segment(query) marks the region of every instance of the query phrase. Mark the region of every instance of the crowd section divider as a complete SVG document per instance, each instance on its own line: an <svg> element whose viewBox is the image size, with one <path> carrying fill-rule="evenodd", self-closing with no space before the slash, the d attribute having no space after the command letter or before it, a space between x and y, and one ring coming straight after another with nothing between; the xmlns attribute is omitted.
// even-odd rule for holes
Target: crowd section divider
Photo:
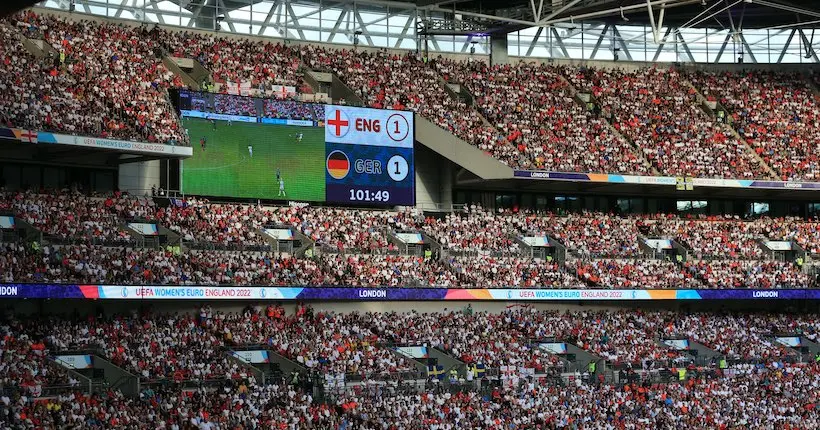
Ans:
<svg viewBox="0 0 820 430"><path fill-rule="evenodd" d="M480 288L420 288L313 286L303 287L235 286L167 286L149 285L139 286L56 284L0 284L0 299L80 299L103 300L223 300L316 301L607 301L649 301L672 300L684 301L699 300L820 300L820 289L643 289L554 289Z"/></svg>

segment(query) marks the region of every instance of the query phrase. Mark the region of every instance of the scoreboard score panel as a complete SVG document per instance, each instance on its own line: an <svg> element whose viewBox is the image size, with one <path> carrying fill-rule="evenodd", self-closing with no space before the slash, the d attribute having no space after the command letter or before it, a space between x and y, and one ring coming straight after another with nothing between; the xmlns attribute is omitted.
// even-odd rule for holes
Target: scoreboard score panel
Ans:
<svg viewBox="0 0 820 430"><path fill-rule="evenodd" d="M410 112L340 106L325 105L325 135L327 143L341 143L374 146L386 146L412 149L414 141L414 131L413 114Z"/></svg>
<svg viewBox="0 0 820 430"><path fill-rule="evenodd" d="M181 91L175 103L180 113L186 133L192 138L192 155L180 164L180 190L189 195L317 202L372 206L415 205L414 144L414 118L411 112L306 103L288 100L263 99L236 95Z"/></svg>
<svg viewBox="0 0 820 430"><path fill-rule="evenodd" d="M327 105L325 110L326 170L326 202L362 205L415 205L414 142L414 127L413 114L409 112Z"/></svg>

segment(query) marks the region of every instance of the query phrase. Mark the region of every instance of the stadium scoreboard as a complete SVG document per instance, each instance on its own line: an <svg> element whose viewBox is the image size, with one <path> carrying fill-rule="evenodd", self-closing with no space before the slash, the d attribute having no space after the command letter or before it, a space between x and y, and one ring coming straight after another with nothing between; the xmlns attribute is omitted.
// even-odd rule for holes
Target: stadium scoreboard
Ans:
<svg viewBox="0 0 820 430"><path fill-rule="evenodd" d="M414 117L412 112L308 103L286 100L257 98L232 95L181 91L177 103L186 130L193 146L193 156L183 161L181 168L182 191L187 194L224 197L323 202L361 206L415 205L414 134Z"/></svg>
<svg viewBox="0 0 820 430"><path fill-rule="evenodd" d="M407 112L326 105L325 110L326 170L326 201L337 203L411 205L415 204L413 152L413 113Z"/></svg>

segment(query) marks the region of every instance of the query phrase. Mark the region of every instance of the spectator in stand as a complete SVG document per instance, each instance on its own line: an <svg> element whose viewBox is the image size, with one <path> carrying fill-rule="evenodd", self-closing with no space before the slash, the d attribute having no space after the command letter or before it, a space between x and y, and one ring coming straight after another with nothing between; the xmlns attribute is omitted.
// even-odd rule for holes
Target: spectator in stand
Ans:
<svg viewBox="0 0 820 430"><path fill-rule="evenodd" d="M87 135L108 138L188 145L189 143L167 98L167 87L181 87L181 81L163 66L154 54L154 45L142 28L91 21L75 21L27 11L10 18L20 27L35 28L42 33L45 40L61 57L50 64L37 60L22 49L19 44L13 44L0 67L0 75L5 75L7 79L0 79L0 106L7 124L34 130L45 130L77 135ZM4 40L15 40L15 36L1 24Z"/></svg>
<svg viewBox="0 0 820 430"><path fill-rule="evenodd" d="M740 221L737 217L733 218L725 217L713 217L707 220L692 220L670 219L661 221L656 225L656 229L672 237L692 250L696 258L705 258L758 259L763 258L763 250L758 243L759 236L756 232L757 223Z"/></svg>
<svg viewBox="0 0 820 430"><path fill-rule="evenodd" d="M255 105L255 99L250 97L218 94L214 96L214 112L218 114L225 114L232 115L256 117L257 113Z"/></svg>
<svg viewBox="0 0 820 430"><path fill-rule="evenodd" d="M718 102L728 111L730 122L740 135L779 176L781 180L799 180L818 181L820 168L820 151L816 144L820 137L820 127L817 123L820 107L816 96L803 75L793 72L768 71L714 72L694 71L685 75L709 100Z"/></svg>
<svg viewBox="0 0 820 430"><path fill-rule="evenodd" d="M521 257L500 257L478 256L476 257L453 257L450 262L451 269L458 279L457 285L479 288L491 287L518 288L584 288L581 281L563 268L560 264L541 260Z"/></svg>
<svg viewBox="0 0 820 430"><path fill-rule="evenodd" d="M542 328L541 314L528 307L514 307L508 311L498 314L489 314L484 312L468 313L460 311L448 311L433 313L420 313L413 311L404 313L368 314L376 332L393 342L410 345L417 344L426 344L446 351L451 355L466 363L482 364L489 368L497 368L504 366L526 367L534 369L537 374L560 372L564 364L558 357L531 343L531 339L541 334L533 331Z"/></svg>
<svg viewBox="0 0 820 430"><path fill-rule="evenodd" d="M65 394L41 403L25 398L11 399L0 406L2 424L16 428L52 427L129 428L178 428L184 426L201 429L258 428L398 428L410 430L434 429L561 428L583 423L586 427L614 421L626 428L669 428L679 425L695 428L721 429L736 426L759 428L771 426L790 430L820 426L816 405L820 371L816 366L800 364L785 366L737 366L726 376L694 378L684 384L589 384L579 378L573 384L555 385L543 379L519 379L515 384L488 389L486 396L468 389L453 393L434 389L405 392L392 387L345 393L327 404L314 400L309 393L278 383L263 386L252 383L234 382L213 389L199 388L183 392L170 389L145 390L139 400L129 399L116 391L99 395Z"/></svg>
<svg viewBox="0 0 820 430"><path fill-rule="evenodd" d="M44 388L56 386L77 386L78 381L72 377L61 367L51 362L49 356L50 351L39 338L34 339L27 334L20 331L20 321L9 321L7 325L0 325L0 370L0 385L5 395L39 397L44 394Z"/></svg>
<svg viewBox="0 0 820 430"><path fill-rule="evenodd" d="M643 152L643 156L662 174L672 176L714 177L725 178L770 178L746 144L737 140L726 127L709 117L698 104L697 93L675 69L664 70L654 67L643 68L628 72L614 69L578 67L564 67L563 74L580 90L591 93L601 106L605 116L610 117L615 128L626 136Z"/></svg>
<svg viewBox="0 0 820 430"><path fill-rule="evenodd" d="M369 255L337 255L326 255L321 261L326 280L325 284L346 286L395 287L449 287L457 285L456 276L446 265L438 261L413 256Z"/></svg>
<svg viewBox="0 0 820 430"><path fill-rule="evenodd" d="M175 57L190 58L195 60L212 73L213 81L220 84L220 92L227 93L231 84L250 89L271 88L276 85L297 86L301 84L298 55L294 50L280 43L275 43L247 40L183 31L161 29L153 33L152 40Z"/></svg>
<svg viewBox="0 0 820 430"><path fill-rule="evenodd" d="M796 356L796 351L778 343L771 338L771 334L776 332L778 327L785 318L779 318L766 314L751 314L739 318L735 315L729 314L718 314L699 313L671 319L663 329L663 334L672 337L687 337L727 356L733 358L748 360L778 360L788 356ZM809 325L804 321L796 323L799 326Z"/></svg>
<svg viewBox="0 0 820 430"><path fill-rule="evenodd" d="M109 197L89 197L79 193L63 189L60 193L38 194L31 192L0 192L0 199L20 218L50 236L69 241L89 241L113 243L127 242L132 238L122 226L124 221L153 216L154 204L150 199L133 198L118 192Z"/></svg>
<svg viewBox="0 0 820 430"><path fill-rule="evenodd" d="M529 230L543 232L563 242L566 247L577 251L583 256L624 258L640 256L640 251L637 240L638 232L638 223L635 219L618 217L605 214L586 212L579 214L570 214L564 217L552 215L545 217L532 217L528 219L529 225Z"/></svg>
<svg viewBox="0 0 820 430"><path fill-rule="evenodd" d="M133 372L146 380L166 379L175 381L248 378L247 369L240 366L220 349L222 342L211 329L212 320L207 318L198 321L191 315L148 315L136 317L115 317L109 320L94 320L74 323L63 320L51 321L51 332L46 338L47 343L59 351L101 349L114 364Z"/></svg>
<svg viewBox="0 0 820 430"><path fill-rule="evenodd" d="M289 317L268 318L252 311L247 311L242 314L214 315L214 329L235 344L269 345L277 351L309 369L332 374L357 374L367 378L374 378L391 373L414 370L415 366L408 360L378 345L379 337L368 328L369 322L358 313L338 314L320 312L316 313L301 307L295 316Z"/></svg>
<svg viewBox="0 0 820 430"><path fill-rule="evenodd" d="M608 260L575 261L576 275L593 286L602 286L606 288L641 289L643 288L668 289L702 288L702 285L692 273L683 270L671 262L660 260L651 260L639 259L627 261L623 260Z"/></svg>
<svg viewBox="0 0 820 430"><path fill-rule="evenodd" d="M603 120L596 118L574 100L575 92L555 67L525 63L490 66L481 61L459 62L440 58L436 60L435 66L449 82L459 83L466 86L476 98L476 104L490 123L494 125L519 152L533 163L528 168L567 172L618 173L650 174L649 167L626 140L616 135Z"/></svg>
<svg viewBox="0 0 820 430"><path fill-rule="evenodd" d="M509 222L508 217L496 216L491 211L485 211L480 207L474 207L462 213L453 212L446 215L444 219L429 218L425 220L423 230L434 237L444 248L457 252L502 252L514 254L518 253L520 247L509 235L518 233L513 224Z"/></svg>
<svg viewBox="0 0 820 430"><path fill-rule="evenodd" d="M318 111L317 106L321 107L321 116L318 120L324 121L324 106L291 101L286 101L270 99L264 100L264 116L270 118L296 120L315 120L314 116L316 111Z"/></svg>
<svg viewBox="0 0 820 430"><path fill-rule="evenodd" d="M737 260L713 260L708 262L700 261L687 262L684 269L692 275L700 279L710 288L751 288L755 289L808 288L816 286L811 278L792 262Z"/></svg>
<svg viewBox="0 0 820 430"><path fill-rule="evenodd" d="M755 223L755 228L759 234L772 240L794 241L808 253L812 255L820 255L820 223L816 218L808 221L800 218L792 217L768 219L762 219Z"/></svg>

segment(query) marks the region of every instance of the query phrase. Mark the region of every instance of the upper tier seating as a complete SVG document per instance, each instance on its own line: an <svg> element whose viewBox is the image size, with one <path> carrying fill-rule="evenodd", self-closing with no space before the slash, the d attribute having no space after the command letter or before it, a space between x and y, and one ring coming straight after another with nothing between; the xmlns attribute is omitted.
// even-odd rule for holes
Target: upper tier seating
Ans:
<svg viewBox="0 0 820 430"><path fill-rule="evenodd" d="M803 76L792 72L755 71L735 72L712 72L698 71L689 73L685 76L708 98L719 102L726 108L737 131L780 176L782 180L820 180L820 163L817 142L820 137L820 127L817 123L820 106L816 95Z"/></svg>
<svg viewBox="0 0 820 430"><path fill-rule="evenodd" d="M42 36L59 54L50 64L47 60L39 61L16 46L7 56L0 66L5 68L6 79L0 80L0 97L6 122L11 125L32 129L130 140L187 145L188 139L174 113L166 92L167 88L182 86L181 81L165 68L154 54L154 46L144 28L91 21L78 21L30 12L23 12L9 19L5 25L16 25ZM4 28L4 41L17 39ZM31 65L21 67L17 61L12 62L12 56Z"/></svg>
<svg viewBox="0 0 820 430"><path fill-rule="evenodd" d="M768 178L769 176L753 155L750 148L734 137L726 127L708 116L696 103L695 89L687 86L682 75L678 71L646 68L631 72L616 70L565 67L562 71L578 89L592 94L600 104L606 116L611 116L614 126L635 143L658 171L669 176L715 177L726 178Z"/></svg>

